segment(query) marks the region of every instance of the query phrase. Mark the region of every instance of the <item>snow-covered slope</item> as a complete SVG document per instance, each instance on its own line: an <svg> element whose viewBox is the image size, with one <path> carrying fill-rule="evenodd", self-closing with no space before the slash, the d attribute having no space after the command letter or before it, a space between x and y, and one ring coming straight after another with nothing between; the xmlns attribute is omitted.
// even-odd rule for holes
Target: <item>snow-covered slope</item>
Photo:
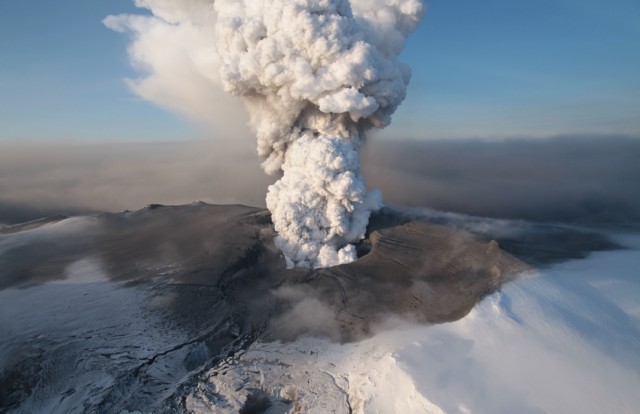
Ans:
<svg viewBox="0 0 640 414"><path fill-rule="evenodd" d="M320 339L304 338L288 343L255 343L238 359L211 370L187 400L187 407L194 412L238 412L248 397L269 399L271 406L264 412L352 413L638 413L640 407L640 237L627 235L619 239L629 249L595 253L585 259L568 261L511 283L479 304L465 318L448 324L420 326L405 323L358 343L340 345Z"/></svg>
<svg viewBox="0 0 640 414"><path fill-rule="evenodd" d="M603 230L479 218L424 210L407 216L389 210L376 216L360 261L316 272L287 270L273 243L270 221L263 211L245 206L215 206L197 203L185 206L151 206L140 211L34 222L4 229L0 235L0 413L121 413L130 412L175 413L430 413L638 413L640 407L640 233L608 234Z"/></svg>

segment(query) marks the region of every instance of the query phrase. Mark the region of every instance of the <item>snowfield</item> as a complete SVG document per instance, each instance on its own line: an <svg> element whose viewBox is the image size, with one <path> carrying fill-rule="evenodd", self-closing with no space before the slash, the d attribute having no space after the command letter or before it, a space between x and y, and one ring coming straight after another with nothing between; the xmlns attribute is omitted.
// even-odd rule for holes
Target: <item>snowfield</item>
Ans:
<svg viewBox="0 0 640 414"><path fill-rule="evenodd" d="M241 318L245 302L233 299L234 291L220 284L213 266L236 283L236 294L252 292L265 304L265 318L278 307L266 293L283 281L296 281L299 276L272 265L266 247L263 258L255 262L238 261L269 222L258 220L263 212L250 207L196 205L148 208L137 212L102 215L21 225L0 236L0 271L5 288L0 293L0 413L333 413L639 413L640 405L640 233L600 231L565 233L562 227L452 215L430 217L433 221L447 219L447 227L494 235L525 259L552 258L510 279L478 303L473 297L470 312L454 322L426 325L383 312L371 322L369 339L339 344L339 337L294 336L291 342L269 341L273 329L291 330L296 318L276 318L263 329ZM405 293L396 304L413 298L396 267L390 267L379 252L388 252L393 260L407 257L383 244L402 239L401 229L421 229L412 223L384 230L366 259L341 267L343 286L356 275L363 284L350 287L351 310L377 270L387 289L372 290L360 307L372 316L385 298L379 295ZM448 234L440 227L424 227L432 231L420 235L418 263L435 265L440 253L454 250L448 238L431 245L426 241ZM446 300L466 301L433 284L420 301L421 306L447 307ZM319 325L345 321L345 315L326 305L306 312L305 317ZM475 249L481 252L497 243L459 243L469 258ZM469 274L460 270L447 281L453 286ZM312 280L338 278L341 273L323 273ZM603 244L596 236L605 234L617 243ZM237 269L237 262L245 265L235 277L224 269ZM322 290L330 299L334 285L328 284ZM215 234L224 235L225 244L215 244ZM424 256L430 248L439 253ZM461 290L463 297L475 291ZM348 274L349 266L359 270Z"/></svg>
<svg viewBox="0 0 640 414"><path fill-rule="evenodd" d="M638 413L640 406L640 237L628 235L617 239L629 249L594 253L585 259L565 262L511 283L476 306L465 318L452 323L429 326L418 326L405 323L358 343L340 345L319 339L305 338L288 343L255 343L237 360L210 371L207 378L187 400L187 407L194 412L238 412L254 389L280 398L265 412L435 413Z"/></svg>

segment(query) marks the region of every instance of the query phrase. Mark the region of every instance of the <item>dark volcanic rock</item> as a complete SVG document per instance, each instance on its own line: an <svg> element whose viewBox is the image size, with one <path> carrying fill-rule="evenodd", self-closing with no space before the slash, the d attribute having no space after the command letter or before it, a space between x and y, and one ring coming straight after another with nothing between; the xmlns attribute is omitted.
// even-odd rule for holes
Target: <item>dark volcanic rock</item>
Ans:
<svg viewBox="0 0 640 414"><path fill-rule="evenodd" d="M373 232L370 236L371 252L354 263L310 272L301 280L299 289L304 290L303 301L308 297L314 297L336 311L336 318L339 323L339 338L343 340L358 339L368 335L372 324L380 323L391 315L401 315L421 322L436 323L456 320L467 314L477 301L489 293L498 289L505 279L525 270L526 266L516 258L501 251L496 241L480 242L469 234L449 229L443 226L413 221L405 224ZM283 332L282 324L274 325L276 332ZM294 330L287 333L296 335Z"/></svg>
<svg viewBox="0 0 640 414"><path fill-rule="evenodd" d="M356 262L330 268L309 270L299 269L276 269L258 262L254 270L244 269L245 275L238 274L230 294L239 301L248 304L252 321L266 323L268 338L291 339L302 333L327 336L335 340L346 341L361 339L371 334L372 328L392 317L401 317L428 323L453 321L466 315L478 301L487 294L498 289L505 279L525 270L527 266L516 258L503 252L495 241L481 242L468 233L451 230L444 226L415 221L387 227L374 216L371 224L378 229L369 234L367 241L370 245L369 252ZM258 282L259 289L245 289L250 280ZM274 259L265 251L266 263L273 263Z"/></svg>
<svg viewBox="0 0 640 414"><path fill-rule="evenodd" d="M499 288L505 274L514 274L526 268L519 260L501 251L497 243L479 241L468 233L434 224L406 219L387 210L372 217L370 232L359 248L365 254L357 262L325 269L286 269L282 255L273 243L274 234L268 211L240 205L222 206L195 203L187 206L151 206L141 211L99 215L83 219L63 231L48 233L6 251L0 258L4 263L0 286L25 286L66 278L65 269L86 257L97 258L107 278L115 282L173 286L172 307L177 316L188 320L194 317L190 307L195 292L179 286L198 287L205 295L214 296L220 292L230 308L244 315L254 327L264 326L270 336L290 338L302 333L330 335L335 339L352 340L366 336L372 324L391 314L408 316L423 322L444 322L462 317L488 292Z"/></svg>

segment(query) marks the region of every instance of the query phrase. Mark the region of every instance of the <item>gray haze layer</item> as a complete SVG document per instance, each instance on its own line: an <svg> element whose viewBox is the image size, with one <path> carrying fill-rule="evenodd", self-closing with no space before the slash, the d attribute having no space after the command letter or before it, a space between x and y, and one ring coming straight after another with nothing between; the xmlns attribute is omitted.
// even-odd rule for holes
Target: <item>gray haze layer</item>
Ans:
<svg viewBox="0 0 640 414"><path fill-rule="evenodd" d="M579 221L593 223L637 223L640 218L640 161L640 139L616 136L565 136L541 140L516 139L500 142L490 142L473 140L427 142L410 141L394 142L376 142L365 148L364 169L370 184L381 188L387 202L415 206L420 206L481 216L549 221Z"/></svg>
<svg viewBox="0 0 640 414"><path fill-rule="evenodd" d="M575 136L535 140L515 140L492 142L479 140L431 141L427 142L371 139L363 149L363 168L370 188L381 188L386 203L393 205L418 206L481 216L556 221L570 220L597 223L640 221L640 193L637 189L640 176L640 139L615 136ZM70 142L48 143L0 143L0 224L17 223L52 215L139 209L151 203L182 204L197 200L218 203L240 203L263 207L266 188L275 178L263 175L251 139L210 145L206 142L151 144L77 144Z"/></svg>

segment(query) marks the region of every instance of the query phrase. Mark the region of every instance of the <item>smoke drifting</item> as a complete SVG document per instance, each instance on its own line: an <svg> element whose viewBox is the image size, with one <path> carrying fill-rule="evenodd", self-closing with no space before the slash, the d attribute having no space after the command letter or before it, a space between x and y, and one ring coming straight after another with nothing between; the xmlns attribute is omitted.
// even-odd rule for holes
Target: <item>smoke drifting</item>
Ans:
<svg viewBox="0 0 640 414"><path fill-rule="evenodd" d="M283 177L268 189L267 203L279 236L276 243L283 251L290 266L323 267L356 260L355 248L351 244L364 236L370 212L381 206L381 197L378 191L367 192L358 154L367 129L388 126L392 114L405 97L411 70L396 60L408 34L417 27L423 10L421 0L317 0L273 1L223 0L218 1L194 0L176 3L163 0L135 0L136 6L150 9L154 16L109 16L104 23L113 30L133 32L134 40L129 52L134 63L149 73L147 77L131 83L132 89L143 98L202 119L199 102L207 98L201 93L191 94L185 85L196 86L188 78L194 75L205 91L224 90L241 98L249 113L250 125L258 137L258 154L264 158L262 165L268 174L280 173ZM232 106L210 116L214 123L229 124L224 114L236 112ZM163 54L156 52L161 43Z"/></svg>
<svg viewBox="0 0 640 414"><path fill-rule="evenodd" d="M239 100L223 92L218 74L219 62L213 43L215 32L215 14L211 0L134 0L135 6L152 10L153 15L127 15L109 16L102 22L109 28L117 32L130 34L133 38L128 50L131 65L142 75L138 78L125 80L133 92L143 99L182 115L190 120L203 124L212 131L226 135L251 135L246 127L247 119Z"/></svg>

